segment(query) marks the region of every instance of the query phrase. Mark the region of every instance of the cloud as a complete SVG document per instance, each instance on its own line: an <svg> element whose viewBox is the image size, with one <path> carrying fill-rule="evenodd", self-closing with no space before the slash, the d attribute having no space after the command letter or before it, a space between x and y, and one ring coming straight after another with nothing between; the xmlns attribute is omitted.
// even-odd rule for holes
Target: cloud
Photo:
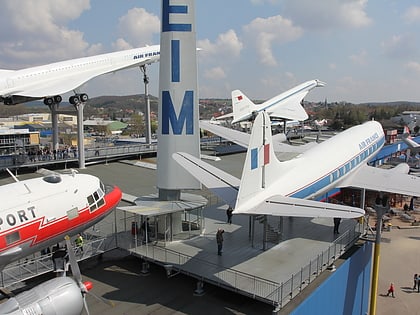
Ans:
<svg viewBox="0 0 420 315"><path fill-rule="evenodd" d="M203 50L199 54L204 57L208 57L210 56L227 58L239 56L241 51L243 47L243 43L239 39L235 31L231 29L224 33L219 34L215 42L213 44L209 39L199 40L197 42L197 46Z"/></svg>
<svg viewBox="0 0 420 315"><path fill-rule="evenodd" d="M278 64L272 52L272 46L275 44L282 44L296 40L302 36L303 30L299 27L294 26L291 20L283 18L281 15L265 18L256 18L249 24L244 27L244 31L252 40L255 44L261 63L268 66L274 66Z"/></svg>
<svg viewBox="0 0 420 315"><path fill-rule="evenodd" d="M23 0L19 1L7 0L3 0L0 12L0 27L4 30L0 36L0 59L3 63L7 64L7 68L12 68L17 65L25 64L29 60L34 63L40 64L52 60L61 60L83 55L91 48L88 43L84 40L82 31L69 29L66 25L68 22L76 19L86 10L90 10L90 5L89 0L65 0L57 1L53 0L35 1Z"/></svg>
<svg viewBox="0 0 420 315"><path fill-rule="evenodd" d="M350 59L354 64L361 65L365 65L367 62L366 57L367 59L367 53L364 49L357 54L350 55Z"/></svg>
<svg viewBox="0 0 420 315"><path fill-rule="evenodd" d="M158 44L155 42L153 42L153 36L160 33L160 22L159 18L155 15L148 12L142 8L133 8L128 11L126 15L122 16L119 20L118 30L119 30L120 37L114 45L117 46L123 42L132 46L133 47L138 47L146 45Z"/></svg>
<svg viewBox="0 0 420 315"><path fill-rule="evenodd" d="M408 8L403 17L404 18L406 22L411 23L420 22L420 7L416 6L411 6L413 7Z"/></svg>
<svg viewBox="0 0 420 315"><path fill-rule="evenodd" d="M340 0L325 0L321 1L305 0L301 0L297 1L293 0L285 0L284 4L282 8L283 15L293 20L296 25L300 25L306 30L334 30L338 28L360 28L368 26L372 23L365 10L366 8L367 0L348 0L344 1Z"/></svg>
<svg viewBox="0 0 420 315"><path fill-rule="evenodd" d="M407 68L409 70L418 74L420 74L420 63L418 62L410 61L405 64L405 68Z"/></svg>
<svg viewBox="0 0 420 315"><path fill-rule="evenodd" d="M204 76L205 78L215 80L225 79L226 78L226 74L223 68L221 67L215 67L206 71L205 70Z"/></svg>
<svg viewBox="0 0 420 315"><path fill-rule="evenodd" d="M388 40L381 42L381 46L385 55L393 59L404 59L418 55L418 48L416 43L416 39L413 35L409 34L401 34L399 35L395 35L391 36Z"/></svg>

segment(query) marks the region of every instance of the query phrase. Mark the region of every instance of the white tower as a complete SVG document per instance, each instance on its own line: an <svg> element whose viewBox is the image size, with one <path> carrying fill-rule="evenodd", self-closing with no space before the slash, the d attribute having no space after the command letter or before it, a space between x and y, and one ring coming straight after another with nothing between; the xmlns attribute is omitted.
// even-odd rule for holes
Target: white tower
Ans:
<svg viewBox="0 0 420 315"><path fill-rule="evenodd" d="M160 200L179 200L181 189L201 189L201 184L175 162L172 158L172 154L180 151L189 153L199 158L200 153L199 110L197 87L197 60L195 24L195 0L162 0L162 6L160 54L159 89L159 104L158 113L159 117L158 132L157 175L157 184Z"/></svg>

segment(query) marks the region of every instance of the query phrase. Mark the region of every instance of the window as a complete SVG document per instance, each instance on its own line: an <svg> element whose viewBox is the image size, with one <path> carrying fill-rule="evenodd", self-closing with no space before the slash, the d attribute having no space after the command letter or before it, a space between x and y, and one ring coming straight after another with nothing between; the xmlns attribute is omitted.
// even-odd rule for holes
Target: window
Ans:
<svg viewBox="0 0 420 315"><path fill-rule="evenodd" d="M7 235L6 236L6 244L7 246L16 242L20 240L20 235L19 231L16 231L11 233Z"/></svg>

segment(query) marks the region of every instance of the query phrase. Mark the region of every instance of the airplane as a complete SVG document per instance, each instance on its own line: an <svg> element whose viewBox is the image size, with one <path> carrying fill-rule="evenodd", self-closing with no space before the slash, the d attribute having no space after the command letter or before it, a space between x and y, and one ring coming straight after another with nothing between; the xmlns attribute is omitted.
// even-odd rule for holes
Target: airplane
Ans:
<svg viewBox="0 0 420 315"><path fill-rule="evenodd" d="M327 217L356 218L365 214L363 209L344 205L325 203L311 200L335 188L351 187L416 196L420 196L420 178L408 174L409 168L407 164L401 164L393 169L387 170L366 165L368 161L375 156L385 143L385 136L381 124L375 121L369 121L357 126L352 127L309 149L295 158L281 163L276 157L273 148L270 116L265 112L260 112L256 117L252 131L241 180L187 153L179 152L173 154L173 158L193 176L234 209L234 213L305 217Z"/></svg>
<svg viewBox="0 0 420 315"><path fill-rule="evenodd" d="M5 302L0 304L0 314L7 315L21 315L32 314L55 315L70 315L81 314L84 307L88 315L89 311L86 301L86 294L89 293L98 299L113 307L115 306L113 302L97 296L90 292L93 286L90 281L82 281L82 277L75 255L74 250L68 250L68 259L70 263L73 278L69 277L65 275L51 279L38 285L31 289L18 294L10 298ZM67 248L72 249L68 234L65 238Z"/></svg>
<svg viewBox="0 0 420 315"><path fill-rule="evenodd" d="M56 244L66 239L68 249L72 248L68 238L85 230L105 217L117 206L122 197L122 191L117 187L105 186L97 177L86 174L80 174L71 169L70 173L61 174L57 173L49 173L44 176L20 181L9 171L15 182L0 186L0 197L2 201L2 207L0 211L0 270L3 270L6 265L14 261ZM47 281L0 304L0 314L80 314L84 303L84 295L91 289L92 285L81 281L80 272L72 250L68 250L72 270L77 282L68 277L59 277Z"/></svg>
<svg viewBox="0 0 420 315"><path fill-rule="evenodd" d="M0 69L0 101L7 105L12 105L34 100L43 99L45 105L51 105L62 101L61 93L62 94L72 91L76 93L69 98L70 104L77 104L81 101L86 102L88 98L87 94L78 94L77 92L80 86L97 76L121 70L150 64L159 61L160 55L160 45L155 45L133 49L68 60L59 62L17 70L10 70Z"/></svg>
<svg viewBox="0 0 420 315"><path fill-rule="evenodd" d="M316 87L321 87L325 86L325 83L319 80L309 80L270 99L259 105L255 105L246 95L239 90L232 91L232 98L233 118L232 123L236 123L242 121L250 119L259 112L264 111L268 112L271 118L278 118L303 121L309 118L301 103L306 94Z"/></svg>
<svg viewBox="0 0 420 315"><path fill-rule="evenodd" d="M208 131L229 141L236 143L245 148L247 148L249 144L250 138L250 134L241 131L215 124L211 121L207 120L199 120L200 128ZM306 144L300 145L290 145L284 142L288 141L287 135L283 133L278 133L272 136L273 140L272 144L275 152L282 153L288 152L289 153L303 153L316 144L312 142Z"/></svg>
<svg viewBox="0 0 420 315"><path fill-rule="evenodd" d="M420 153L420 145L416 142L410 137L410 131L406 125L404 128L404 131L402 137L402 141L409 147L412 154L415 155L419 153Z"/></svg>
<svg viewBox="0 0 420 315"><path fill-rule="evenodd" d="M0 210L0 271L9 263L56 244L63 240L65 235L75 235L85 230L102 219L114 209L122 198L122 191L117 187L105 186L97 177L85 174L79 174L74 169L69 173L61 174L53 172L44 176L20 181L10 172L15 182L0 186L0 197L2 201L2 206Z"/></svg>

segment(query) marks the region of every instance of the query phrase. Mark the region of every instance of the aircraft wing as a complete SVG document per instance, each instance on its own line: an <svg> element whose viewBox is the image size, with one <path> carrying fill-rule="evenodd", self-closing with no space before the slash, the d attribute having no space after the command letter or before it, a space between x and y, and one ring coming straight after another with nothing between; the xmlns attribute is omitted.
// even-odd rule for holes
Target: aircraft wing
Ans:
<svg viewBox="0 0 420 315"><path fill-rule="evenodd" d="M236 208L233 213L261 214L279 216L308 217L328 217L351 218L357 218L362 216L365 214L364 210L359 208L337 204L327 203L317 201L295 198L278 195L277 196L273 196L267 199L256 207L243 212Z"/></svg>
<svg viewBox="0 0 420 315"><path fill-rule="evenodd" d="M237 178L193 156L187 153L181 152L173 153L173 158L193 176L214 193L232 207L235 206L240 180Z"/></svg>
<svg viewBox="0 0 420 315"><path fill-rule="evenodd" d="M401 194L409 196L420 196L420 178L409 174L408 175L409 167L406 163L400 163L397 167L390 169L383 169L366 165L364 165L340 183L339 187L356 187L370 190Z"/></svg>
<svg viewBox="0 0 420 315"><path fill-rule="evenodd" d="M48 80L44 80L39 84L33 84L22 89L18 90L11 94L20 96L40 98L47 96L57 95L66 93L70 91L75 90L90 80L101 75L114 72L128 68L133 67L133 64L129 64L125 63L124 65L112 65L100 68L87 69L83 71L74 72L70 72L52 77ZM148 57L140 62L136 62L134 66L146 64L151 61Z"/></svg>
<svg viewBox="0 0 420 315"><path fill-rule="evenodd" d="M249 143L250 138L250 134L245 133L240 131L225 127L219 125L213 124L209 121L200 120L200 128L207 130L229 141L231 141L244 147L247 148ZM302 153L317 144L315 143L309 143L304 145L294 146L283 143L286 139L286 135L280 133L273 136L273 147L275 152L279 152L286 153L284 152L297 153Z"/></svg>

